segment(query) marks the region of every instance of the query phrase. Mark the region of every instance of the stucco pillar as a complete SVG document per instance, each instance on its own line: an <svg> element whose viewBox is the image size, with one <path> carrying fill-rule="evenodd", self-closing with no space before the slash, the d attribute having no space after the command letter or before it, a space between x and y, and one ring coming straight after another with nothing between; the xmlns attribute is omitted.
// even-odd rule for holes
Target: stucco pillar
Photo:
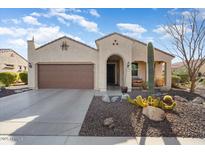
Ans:
<svg viewBox="0 0 205 154"><path fill-rule="evenodd" d="M132 89L132 77L131 66L131 62L127 61L126 63L125 61L124 68L125 75L124 73L125 79L125 84L128 88L129 93Z"/></svg>
<svg viewBox="0 0 205 154"><path fill-rule="evenodd" d="M107 70L107 60L106 60L103 58L99 58L99 77L98 75L99 79L98 83L99 87L99 90L102 91L106 91L107 89L107 72L106 74Z"/></svg>
<svg viewBox="0 0 205 154"><path fill-rule="evenodd" d="M37 88L36 83L37 85L36 81L37 83L36 78L36 67L33 61L34 61L35 52L35 48L34 39L27 41L27 46L28 60L28 64L29 62L28 67L28 87L33 89Z"/></svg>
<svg viewBox="0 0 205 154"><path fill-rule="evenodd" d="M165 67L166 74L165 72L166 80L166 86L167 88L171 88L171 62L166 62Z"/></svg>

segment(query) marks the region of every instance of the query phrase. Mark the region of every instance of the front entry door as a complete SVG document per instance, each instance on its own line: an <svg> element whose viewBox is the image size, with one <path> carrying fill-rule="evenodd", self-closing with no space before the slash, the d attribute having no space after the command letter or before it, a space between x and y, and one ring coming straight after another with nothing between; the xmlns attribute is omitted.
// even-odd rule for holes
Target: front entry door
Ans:
<svg viewBox="0 0 205 154"><path fill-rule="evenodd" d="M107 64L107 84L110 85L114 85L115 83L115 64Z"/></svg>

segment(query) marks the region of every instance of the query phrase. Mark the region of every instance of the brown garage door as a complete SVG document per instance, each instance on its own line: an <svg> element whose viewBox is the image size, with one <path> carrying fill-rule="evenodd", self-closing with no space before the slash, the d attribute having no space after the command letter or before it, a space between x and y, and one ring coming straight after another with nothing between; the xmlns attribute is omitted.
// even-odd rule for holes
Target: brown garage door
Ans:
<svg viewBox="0 0 205 154"><path fill-rule="evenodd" d="M39 64L38 67L38 86L40 89L51 88L59 88L78 89L93 89L94 81L94 68L92 64Z"/></svg>

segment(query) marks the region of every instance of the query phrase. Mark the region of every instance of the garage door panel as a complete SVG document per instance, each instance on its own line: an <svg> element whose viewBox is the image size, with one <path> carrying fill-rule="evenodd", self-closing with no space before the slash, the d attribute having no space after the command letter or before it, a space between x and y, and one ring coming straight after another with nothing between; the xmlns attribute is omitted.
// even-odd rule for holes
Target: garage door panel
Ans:
<svg viewBox="0 0 205 154"><path fill-rule="evenodd" d="M93 89L94 85L94 70L93 72L94 66L91 64L39 64L38 69L38 82L39 88L60 88L79 89Z"/></svg>

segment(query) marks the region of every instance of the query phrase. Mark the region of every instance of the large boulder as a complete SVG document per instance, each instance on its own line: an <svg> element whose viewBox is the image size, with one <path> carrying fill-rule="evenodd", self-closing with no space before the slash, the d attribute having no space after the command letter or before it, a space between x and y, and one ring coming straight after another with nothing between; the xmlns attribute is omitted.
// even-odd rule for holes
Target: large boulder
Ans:
<svg viewBox="0 0 205 154"><path fill-rule="evenodd" d="M164 86L160 88L160 91L165 92L171 91L169 90L172 88L166 87L168 86Z"/></svg>
<svg viewBox="0 0 205 154"><path fill-rule="evenodd" d="M141 112L151 120L156 121L163 121L165 118L165 114L164 110L161 109L156 107L150 106L148 106L142 109L144 110Z"/></svg>
<svg viewBox="0 0 205 154"><path fill-rule="evenodd" d="M174 95L174 100L180 102L184 102L188 103L189 101L186 99L180 96L176 95L175 97Z"/></svg>
<svg viewBox="0 0 205 154"><path fill-rule="evenodd" d="M198 104L203 104L205 101L204 99L200 97L197 97L190 102Z"/></svg>

